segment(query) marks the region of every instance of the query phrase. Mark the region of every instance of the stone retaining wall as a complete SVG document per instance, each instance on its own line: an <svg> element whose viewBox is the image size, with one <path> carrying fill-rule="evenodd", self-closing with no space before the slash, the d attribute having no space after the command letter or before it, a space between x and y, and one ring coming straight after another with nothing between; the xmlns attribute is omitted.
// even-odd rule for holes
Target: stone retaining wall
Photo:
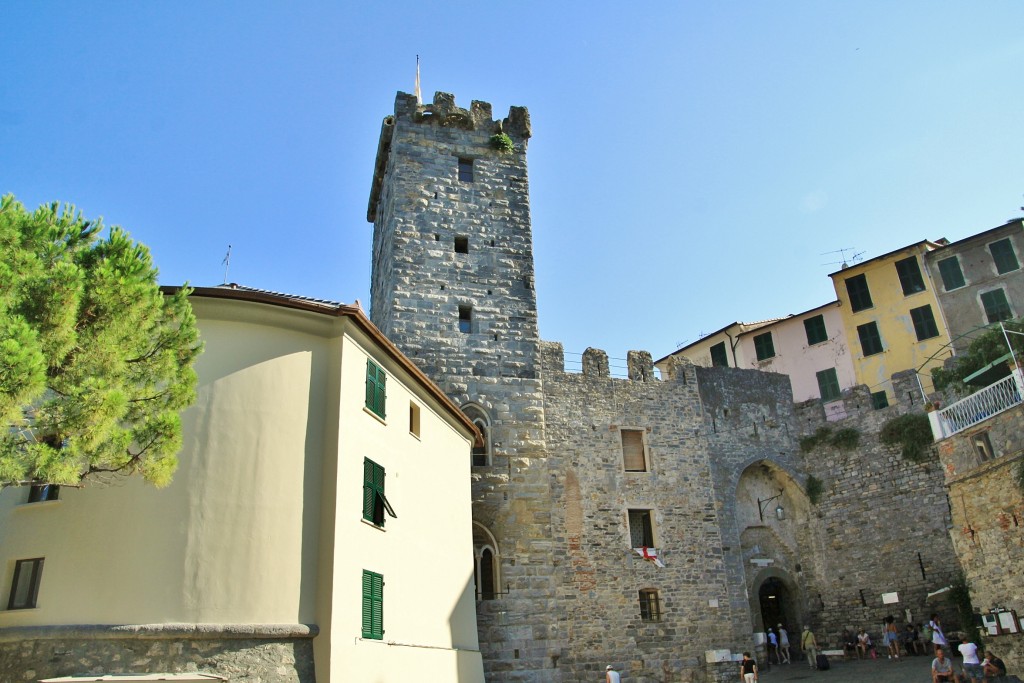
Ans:
<svg viewBox="0 0 1024 683"><path fill-rule="evenodd" d="M220 674L235 683L315 683L313 643L318 627L301 625L204 625L62 626L0 629L0 681L29 681L65 676L197 672Z"/></svg>

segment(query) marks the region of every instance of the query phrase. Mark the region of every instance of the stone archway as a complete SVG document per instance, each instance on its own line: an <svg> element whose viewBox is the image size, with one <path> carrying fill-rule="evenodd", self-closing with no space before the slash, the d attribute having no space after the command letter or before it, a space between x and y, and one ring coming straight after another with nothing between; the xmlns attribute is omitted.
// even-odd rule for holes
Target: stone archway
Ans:
<svg viewBox="0 0 1024 683"><path fill-rule="evenodd" d="M778 575L771 575L763 578L757 588L755 612L760 618L762 630L782 624L790 634L795 633L801 621L802 615L800 592L798 587L791 581L787 581Z"/></svg>

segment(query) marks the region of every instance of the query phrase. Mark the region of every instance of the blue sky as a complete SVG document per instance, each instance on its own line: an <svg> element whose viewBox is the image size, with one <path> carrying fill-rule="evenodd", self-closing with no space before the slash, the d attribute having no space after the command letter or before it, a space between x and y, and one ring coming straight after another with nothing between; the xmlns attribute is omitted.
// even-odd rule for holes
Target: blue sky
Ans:
<svg viewBox="0 0 1024 683"><path fill-rule="evenodd" d="M364 219L381 119L392 110L396 90L412 91L416 54L420 54L425 100L436 90L454 92L460 105L483 99L502 117L510 105L529 106L534 130L529 159L541 335L565 344L568 360L591 345L623 358L627 349L647 349L657 358L734 320L755 320L807 310L835 298L829 278L844 247L869 258L924 238L958 239L1020 216L1024 197L1024 3L1014 0L981 2L682 2L676 3L534 2L61 2L6 0L0 29L0 188L31 207L53 200L74 202L88 217L102 216L150 246L165 284L217 285L224 279L222 259L232 244L231 282L368 305L371 226Z"/></svg>

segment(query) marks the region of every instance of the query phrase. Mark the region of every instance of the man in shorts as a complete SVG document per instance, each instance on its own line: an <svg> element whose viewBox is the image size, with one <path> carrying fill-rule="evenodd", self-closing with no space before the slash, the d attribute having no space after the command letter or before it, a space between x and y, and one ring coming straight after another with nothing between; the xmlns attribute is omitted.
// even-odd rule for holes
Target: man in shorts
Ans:
<svg viewBox="0 0 1024 683"><path fill-rule="evenodd" d="M963 658L962 665L964 677L965 681L979 681L983 679L984 675L978 652L978 648L975 643L968 641L960 644L958 648Z"/></svg>

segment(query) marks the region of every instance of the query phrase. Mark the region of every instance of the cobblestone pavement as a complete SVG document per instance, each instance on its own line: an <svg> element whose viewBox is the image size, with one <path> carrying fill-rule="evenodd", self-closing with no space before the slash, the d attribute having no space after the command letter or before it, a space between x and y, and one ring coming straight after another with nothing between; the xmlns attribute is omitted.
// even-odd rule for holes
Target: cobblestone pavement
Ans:
<svg viewBox="0 0 1024 683"><path fill-rule="evenodd" d="M794 660L793 664L772 665L770 671L761 670L759 679L763 683L780 683L790 681L805 681L812 683L931 683L930 668L932 656L904 657L895 662L887 659L841 660L832 660L830 669L826 671L811 671L808 666L806 660ZM958 674L960 670L960 660L956 659L954 663Z"/></svg>

